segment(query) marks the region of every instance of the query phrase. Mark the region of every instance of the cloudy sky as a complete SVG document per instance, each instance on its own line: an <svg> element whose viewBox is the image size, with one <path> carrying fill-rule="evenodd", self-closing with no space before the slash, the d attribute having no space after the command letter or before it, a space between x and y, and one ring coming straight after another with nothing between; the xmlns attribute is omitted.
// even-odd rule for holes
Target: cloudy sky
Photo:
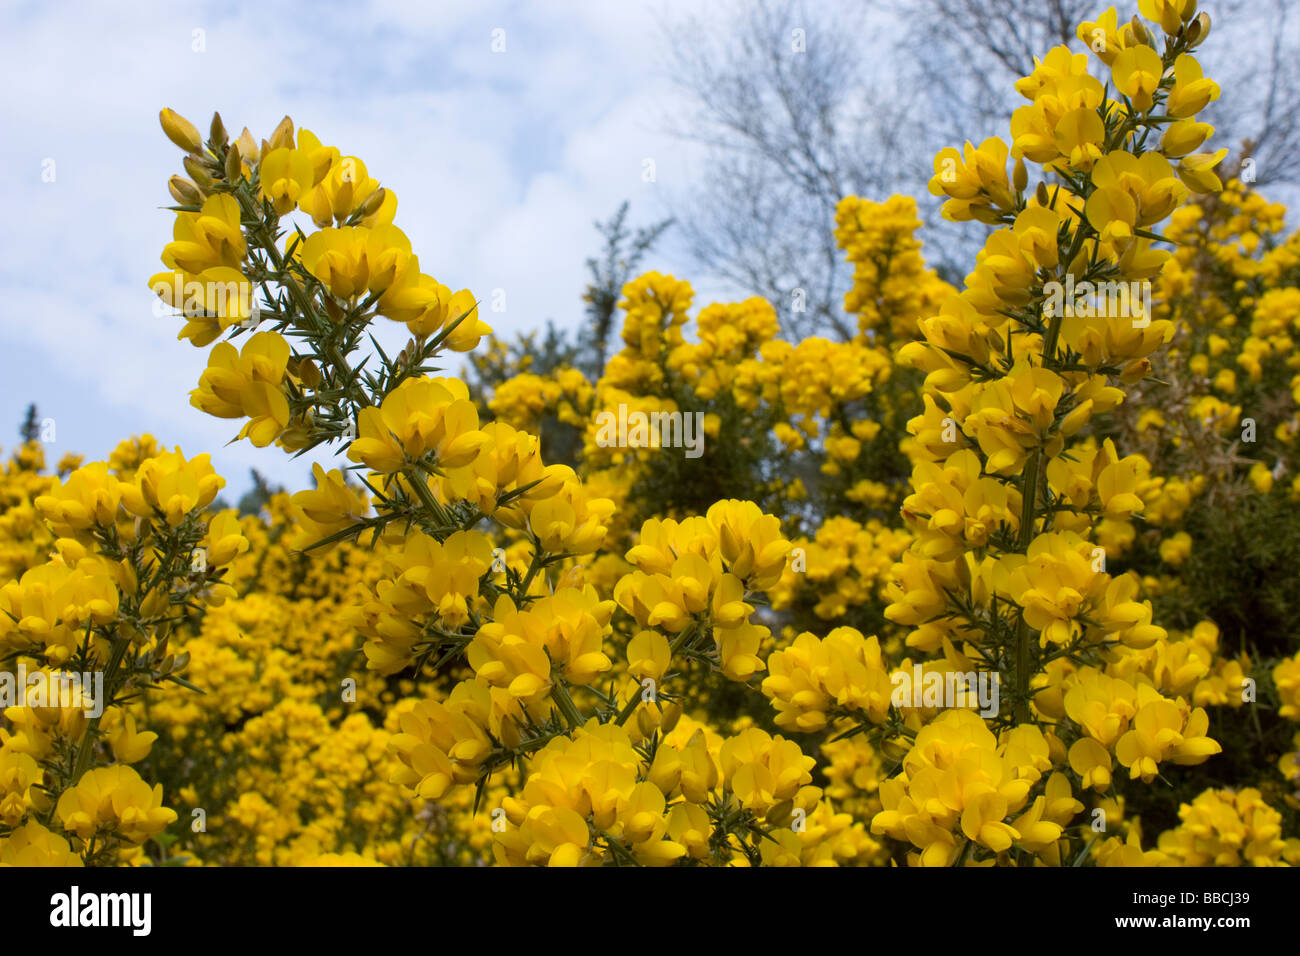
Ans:
<svg viewBox="0 0 1300 956"><path fill-rule="evenodd" d="M398 224L409 234L424 269L454 288L468 287L483 301L503 289L506 311L483 316L500 332L528 329L550 318L569 326L580 316L585 260L600 243L592 224L631 199L634 223L666 213L666 190L690 177L691 151L664 132L675 95L656 50L660 18L674 16L690 3L640 0L532 3L383 1L338 5L300 2L226 3L8 3L0 17L0 58L7 76L0 94L0 190L9 219L0 260L0 445L12 448L26 404L34 401L55 426L54 456L72 450L102 458L120 438L145 430L191 454L207 450L237 496L251 466L296 489L307 485L309 464L245 442L227 446L239 423L210 418L187 404L207 353L177 339L178 319L156 317L147 279L162 268L158 256L172 229L166 182L182 156L160 133L158 110L169 105L205 131L214 108L236 134L245 124L261 139L286 115L367 164L370 173L399 195ZM646 266L684 273L669 248ZM642 179L645 159L655 160L655 183Z"/></svg>
<svg viewBox="0 0 1300 956"><path fill-rule="evenodd" d="M662 219L700 177L704 155L668 133L689 111L667 74L666 24L718 9L695 0L363 0L345 5L298 0L232 4L142 0L114 4L8 0L0 11L0 195L10 223L0 236L0 446L12 447L26 406L33 401L54 425L53 459L67 450L102 458L121 438L147 431L190 455L209 450L233 500L248 487L250 466L294 489L309 485L310 461L230 441L240 423L210 418L188 404L208 353L176 339L180 321L156 315L148 278L162 269L158 254L172 235L166 179L180 170L180 153L160 133L158 111L169 105L205 131L214 108L235 134L246 124L260 140L287 114L331 145L365 160L370 174L399 195L397 223L410 237L425 272L506 310L483 315L499 334L580 321L586 259L600 244L593 225L630 199L633 226ZM1274 2L1239 0L1234 35L1217 27L1205 52L1215 71L1235 66L1234 78L1222 77L1238 111L1258 104L1266 94L1254 72L1271 43ZM750 293L706 281L673 242L674 232L644 264L692 280L698 305ZM400 348L403 328L380 319L381 339ZM862 34L891 48L878 16ZM1300 18L1291 18L1287 46L1296 49ZM815 0L809 11L828 12L833 0ZM866 56L883 68L896 54ZM643 177L647 159L654 162L654 182Z"/></svg>

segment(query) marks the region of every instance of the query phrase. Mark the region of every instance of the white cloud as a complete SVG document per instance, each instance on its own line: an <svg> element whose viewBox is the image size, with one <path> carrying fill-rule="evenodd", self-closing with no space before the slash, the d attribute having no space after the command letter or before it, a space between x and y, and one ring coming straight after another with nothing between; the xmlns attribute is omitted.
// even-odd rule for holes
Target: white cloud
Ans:
<svg viewBox="0 0 1300 956"><path fill-rule="evenodd" d="M170 105L203 128L215 108L235 132L245 124L264 137L285 112L346 152L362 156L371 173L399 194L398 224L410 235L426 271L489 302L492 289L506 289L508 312L484 315L503 334L539 326L548 318L571 327L580 317L585 258L597 249L592 220L605 219L624 198L633 200L633 218L645 221L662 214L658 187L683 174L682 146L656 127L671 91L655 70L658 7L592 1L535 7L502 2L413 5L397 0L376 0L363 7L333 8L307 3L247 5L234 11L197 3L25 7L0 16L0 54L11 77L0 99L2 196L11 220L0 275L6 293L0 331L0 435L15 427L28 400L59 414L59 449L102 455L122 437L148 429L192 454L206 449L237 491L251 465L297 488L305 483L309 465L245 443L224 447L239 423L209 418L187 404L207 353L175 339L177 320L154 316L148 282L172 227L165 184L181 158L158 130L157 110ZM506 29L506 53L491 53L492 29ZM658 185L642 182L642 159L654 158ZM379 329L382 342L401 341L399 325ZM41 182L42 161L55 162L55 181Z"/></svg>

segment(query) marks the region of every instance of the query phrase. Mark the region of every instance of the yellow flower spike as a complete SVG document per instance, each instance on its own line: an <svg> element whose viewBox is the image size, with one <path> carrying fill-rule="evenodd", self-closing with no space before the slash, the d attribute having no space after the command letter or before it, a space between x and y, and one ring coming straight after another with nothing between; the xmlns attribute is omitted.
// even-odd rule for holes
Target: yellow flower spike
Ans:
<svg viewBox="0 0 1300 956"><path fill-rule="evenodd" d="M536 498L529 497L522 503L528 514L528 528L542 541L544 549L557 553L586 554L598 549L604 541L608 526L607 522L615 507L613 500L591 496L566 466L550 466L556 470L553 474L562 477L562 483L548 496Z"/></svg>
<svg viewBox="0 0 1300 956"><path fill-rule="evenodd" d="M1208 726L1208 718L1203 708L1190 709L1180 701L1169 701L1148 685L1141 685L1138 690L1139 709L1133 719L1132 728L1115 743L1115 754L1120 763L1129 769L1130 777L1148 782L1158 773L1158 764L1164 759L1180 764L1199 764L1223 749L1217 742L1205 736Z"/></svg>
<svg viewBox="0 0 1300 956"><path fill-rule="evenodd" d="M1088 198L1085 209L1088 220L1100 234L1102 241L1116 243L1123 249L1132 238L1134 228L1154 224L1169 215L1187 196L1187 188L1179 181L1167 159L1157 152L1148 152L1139 157L1126 152L1118 151L1105 155L1096 162L1092 171L1092 181L1097 188Z"/></svg>

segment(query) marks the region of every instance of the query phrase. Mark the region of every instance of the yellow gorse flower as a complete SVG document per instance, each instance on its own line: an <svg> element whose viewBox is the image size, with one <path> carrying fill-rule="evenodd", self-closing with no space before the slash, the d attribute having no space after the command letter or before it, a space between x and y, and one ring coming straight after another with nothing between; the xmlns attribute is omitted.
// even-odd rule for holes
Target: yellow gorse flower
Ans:
<svg viewBox="0 0 1300 956"><path fill-rule="evenodd" d="M1140 789L1240 745L1234 719L1262 695L1272 729L1296 715L1294 660L1204 606L1187 582L1206 579L1218 539L1191 516L1249 494L1266 510L1292 497L1300 383L1294 364L1296 244L1282 236L1282 211L1232 180L1197 113L1219 95L1191 54L1210 27L1193 2L1143 1L1152 30L1109 10L1078 28L1087 53L1050 49L1015 87L1025 100L1002 135L938 153L929 187L947 218L992 226L959 289L925 265L914 200L845 198L833 229L854 277L831 339L785 340L778 308L758 298L693 308L690 284L656 271L587 295L594 313L622 315L605 367L493 342L470 385L446 361L488 335L473 294L436 280L395 221L396 197L358 160L285 119L266 139L230 135L216 116L207 136L169 110L159 118L186 165L168 184L178 211L154 291L182 315L181 337L210 352L191 402L265 448L348 456L348 467L314 466L312 490L257 489L236 511L216 501L223 482L204 455L189 459L144 435L89 466L69 457L45 477L39 444L25 445L0 480L0 647L60 681L90 666L106 687L53 701L26 690L0 726L0 863L143 863L176 861L302 865L464 864L685 866L1207 864L1300 862L1300 845L1282 835L1299 766L1290 752L1268 757L1282 775L1258 790L1181 790L1180 824L1143 843L1142 820L1164 791ZM702 462L609 443L596 418L619 408L649 416L699 415ZM1246 420L1261 427L1268 453L1204 466L1202 452L1240 441L1230 458L1252 455ZM408 326L400 352L372 333L378 318ZM1255 419L1263 391L1277 394L1270 422ZM219 826L172 826L200 808ZM1108 836L1085 832L1101 810Z"/></svg>
<svg viewBox="0 0 1300 956"><path fill-rule="evenodd" d="M160 832L178 817L174 811L162 805L162 785L150 788L131 767L120 765L90 770L76 786L64 792L57 805L56 815L63 827L86 841L100 831L112 831L132 842L138 843Z"/></svg>

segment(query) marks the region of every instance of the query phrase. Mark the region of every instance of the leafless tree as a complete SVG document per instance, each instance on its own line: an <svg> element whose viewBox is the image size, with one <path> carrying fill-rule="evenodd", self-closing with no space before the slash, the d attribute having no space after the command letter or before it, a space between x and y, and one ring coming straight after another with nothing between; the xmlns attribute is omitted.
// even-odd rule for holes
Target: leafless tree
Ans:
<svg viewBox="0 0 1300 956"><path fill-rule="evenodd" d="M1013 82L1033 69L1035 59L1052 46L1065 44L1080 52L1087 48L1076 36L1077 25L1106 9L1103 0L898 0L913 27L908 34L915 80L930 93L936 106L951 104L954 110L935 113L959 124L947 132L952 141L1004 134L1013 110L1026 102L1013 92ZM1204 116L1217 127L1214 145L1252 153L1256 185L1294 187L1300 180L1300 18L1290 0L1212 0L1199 6L1211 15L1212 33L1196 53L1206 73L1220 83L1221 95Z"/></svg>
<svg viewBox="0 0 1300 956"><path fill-rule="evenodd" d="M906 28L900 42L906 54L900 67L927 93L928 102L934 109L931 121L942 129L947 142L978 141L993 135L1004 135L1012 110L1023 103L1010 84L1034 69L1034 58L1052 47L1074 42L1076 26L1098 10L1097 0L895 0Z"/></svg>
<svg viewBox="0 0 1300 956"><path fill-rule="evenodd" d="M674 124L674 131L706 146L711 160L698 187L678 199L674 213L691 254L708 271L771 300L790 333L848 336L855 330L840 305L850 274L832 234L836 204L847 194L886 196L900 181L920 176L925 158L910 146L918 136L905 91L884 77L871 77L868 43L872 26L861 6L760 1L730 8L720 24L693 19L672 26L667 37L671 71L697 109Z"/></svg>
<svg viewBox="0 0 1300 956"><path fill-rule="evenodd" d="M848 336L855 330L840 306L850 273L831 233L837 201L849 193L880 199L896 191L917 197L926 223L927 258L949 279L960 280L979 232L969 224L957 230L937 218L937 202L925 190L937 148L1006 133L1012 111L1023 103L1012 87L1049 48L1064 43L1082 52L1075 28L1104 10L1107 0L852 0L806 4L798 0L753 0L676 23L667 30L668 68L695 108L670 123L674 131L707 147L709 162L696 189L678 197L673 210L689 252L702 269L773 301L789 334ZM1210 0L1201 4L1215 25L1197 55L1223 92L1208 114L1218 131L1212 144L1251 154L1256 184L1287 201L1300 184L1300 22L1291 0ZM807 312L794 312L794 290L803 290Z"/></svg>

